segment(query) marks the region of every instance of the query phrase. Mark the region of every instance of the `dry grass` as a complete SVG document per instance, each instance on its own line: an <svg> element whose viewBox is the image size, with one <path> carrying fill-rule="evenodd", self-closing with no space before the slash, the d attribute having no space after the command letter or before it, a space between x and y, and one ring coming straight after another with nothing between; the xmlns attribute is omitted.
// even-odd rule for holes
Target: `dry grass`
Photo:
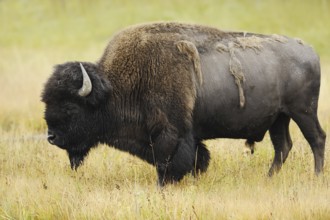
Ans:
<svg viewBox="0 0 330 220"><path fill-rule="evenodd" d="M156 176L154 168L135 158L102 145L90 154L84 165L76 172L70 171L68 158L64 151L49 145L45 139L46 126L42 118L43 106L38 99L42 86L50 71L53 63L59 60L57 55L41 50L37 54L32 51L8 51L1 61L2 74L0 101L6 105L1 105L0 156L0 198L0 218L11 219L133 219L330 219L330 198L330 168L328 164L330 160L329 144L326 145L326 164L324 177L315 178L313 174L313 160L311 150L294 123L291 125L294 147L281 173L270 180L266 175L273 156L273 150L268 136L258 145L255 155L245 155L243 151L244 141L234 140L207 141L213 159L208 172L196 179L188 175L181 183L159 190L156 185ZM329 82L330 66L324 62L319 114L324 128L329 136L330 117L328 113L330 106L326 96L330 91ZM17 61L17 65L9 64L13 59ZM85 53L97 57L90 50Z"/></svg>
<svg viewBox="0 0 330 220"><path fill-rule="evenodd" d="M284 4L284 9L276 8L277 1L265 1L251 6L244 0L240 3L232 1L223 1L221 6L213 7L215 3L210 0L199 3L192 1L190 8L184 0L159 2L153 1L148 5L130 5L128 1L113 1L116 8L107 13L105 0L89 8L86 0L81 4L74 0L66 5L67 10L62 12L60 3L52 5L51 1L40 1L34 0L29 2L36 7L30 7L21 1L0 1L0 138L0 219L330 219L330 151L329 140L326 144L326 162L324 175L318 178L313 175L313 160L311 150L295 124L290 124L294 147L280 174L269 180L266 174L273 158L273 150L268 135L263 142L257 144L255 156L243 154L244 140L216 140L207 142L212 158L209 170L196 179L190 176L185 177L183 181L176 185L171 185L161 190L157 187L155 169L138 159L105 146L101 146L91 152L84 165L76 172L70 171L68 158L64 151L48 144L45 139L46 127L42 118L44 105L40 102L40 94L44 83L51 71L54 64L72 60L87 60L92 61L98 59L112 30L130 23L153 20L180 20L210 24L227 27L231 29L252 29L258 31L296 34L315 46L322 56L322 80L319 110L319 116L323 127L330 138L330 105L328 99L330 92L330 82L329 47L324 46L330 30L322 27L329 16L328 9L317 10L316 5L327 5L327 1L310 2L300 4L296 11L289 9L294 3L289 1ZM96 25L106 18L107 23L114 21L109 27L109 31ZM26 9L23 14L33 16L28 18L12 19L21 13L22 9ZM75 21L68 12L71 6L78 9L72 14L78 17ZM304 12L307 6L309 13L305 22L299 12ZM94 18L90 13L83 18L79 17L87 10L94 10ZM84 29L82 23L96 33L83 33ZM115 19L126 10L130 12L122 19ZM238 18L230 20L229 8ZM257 13L265 14L267 19L258 19ZM298 27L309 27L311 21L314 25L304 31ZM297 15L290 20L287 11ZM81 38L79 43L75 38L78 34ZM316 16L322 16L319 24ZM39 13L41 9L47 11L43 14ZM44 28L52 33L47 35ZM284 23L293 20L297 23ZM95 17L96 11L101 17Z"/></svg>
<svg viewBox="0 0 330 220"><path fill-rule="evenodd" d="M295 147L291 153L288 161L280 174L270 180L266 175L273 154L268 137L261 145L260 143L255 155L244 155L242 151L243 141L224 140L208 142L213 158L208 172L196 179L188 175L180 184L169 186L162 190L158 189L155 182L156 178L154 168L137 159L104 146L101 146L90 154L84 165L77 173L70 170L67 156L63 151L48 145L43 138L11 133L2 133L1 150L1 171L3 175L0 180L0 192L2 199L0 203L0 218L28 219L32 218L53 219L185 219L330 219L329 201L330 191L329 166L327 166L323 177L315 178L312 171L313 160L309 148L299 135L294 138ZM329 147L327 146L327 161L329 161Z"/></svg>

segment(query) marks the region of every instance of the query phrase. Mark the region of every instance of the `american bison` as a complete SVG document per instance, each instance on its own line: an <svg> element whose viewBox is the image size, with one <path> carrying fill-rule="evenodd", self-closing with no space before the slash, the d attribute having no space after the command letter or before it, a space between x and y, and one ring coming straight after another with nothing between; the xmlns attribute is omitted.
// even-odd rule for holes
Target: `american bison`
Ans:
<svg viewBox="0 0 330 220"><path fill-rule="evenodd" d="M46 104L45 117L48 127L48 141L67 151L72 169L77 169L91 149L100 143L104 143L136 156L156 166L160 185L181 180L185 174L207 171L210 155L202 140L218 138L246 139L249 146L261 141L268 130L276 153L268 175L279 170L290 152L292 145L289 130L289 123L291 119L296 122L311 147L314 157L316 174L322 172L324 161L325 134L318 121L317 111L320 82L320 69L319 58L312 48L300 40L277 35L265 35L241 32L225 32L208 26L174 23L152 23L130 27L117 33L110 41L101 58L97 63L81 62L70 62L55 66L54 72L47 81L41 99Z"/></svg>

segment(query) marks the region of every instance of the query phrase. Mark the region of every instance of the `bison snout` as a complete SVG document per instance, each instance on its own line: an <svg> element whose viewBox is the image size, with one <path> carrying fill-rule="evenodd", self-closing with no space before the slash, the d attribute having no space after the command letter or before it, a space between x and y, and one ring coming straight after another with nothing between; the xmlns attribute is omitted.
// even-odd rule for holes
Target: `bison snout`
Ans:
<svg viewBox="0 0 330 220"><path fill-rule="evenodd" d="M54 140L56 139L56 135L51 131L48 131L48 134L47 139L50 144L54 145Z"/></svg>

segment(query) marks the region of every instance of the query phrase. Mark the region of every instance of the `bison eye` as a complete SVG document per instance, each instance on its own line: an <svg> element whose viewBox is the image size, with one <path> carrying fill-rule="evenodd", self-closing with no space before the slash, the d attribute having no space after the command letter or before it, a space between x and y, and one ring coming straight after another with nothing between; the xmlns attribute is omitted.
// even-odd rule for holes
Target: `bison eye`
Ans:
<svg viewBox="0 0 330 220"><path fill-rule="evenodd" d="M66 103L63 107L63 109L67 115L74 115L79 113L79 106L73 103Z"/></svg>

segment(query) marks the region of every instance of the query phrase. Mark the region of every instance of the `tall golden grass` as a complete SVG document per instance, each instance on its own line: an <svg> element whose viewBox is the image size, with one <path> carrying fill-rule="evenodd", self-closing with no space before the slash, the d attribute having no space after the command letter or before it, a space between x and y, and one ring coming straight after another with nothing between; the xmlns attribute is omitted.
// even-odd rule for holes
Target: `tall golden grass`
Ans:
<svg viewBox="0 0 330 220"><path fill-rule="evenodd" d="M311 149L293 121L290 128L294 145L288 159L281 172L270 180L266 175L273 158L272 143L267 135L263 142L257 144L257 149L254 155L243 154L244 141L223 139L206 142L212 156L211 163L208 171L197 178L188 175L179 183L160 190L156 184L156 173L154 168L136 158L103 145L92 151L81 168L76 172L71 171L66 153L58 148L49 145L45 139L46 127L43 117L43 105L40 101L40 95L45 81L52 71L53 65L71 60L83 60L95 61L100 57L108 39L114 32L127 25L155 20L175 20L212 25L225 29L246 30L265 33L276 33L299 37L314 46L321 56L322 80L319 109L319 119L329 138L330 118L330 105L328 99L330 92L330 66L329 61L330 17L328 1L277 1L273 0L259 1L217 1L213 0L197 1L172 0L168 1L92 1L54 1L46 0L16 1L2 0L0 7L0 219L330 219L330 145L326 143L326 161L324 175L316 178L313 173L313 159Z"/></svg>

